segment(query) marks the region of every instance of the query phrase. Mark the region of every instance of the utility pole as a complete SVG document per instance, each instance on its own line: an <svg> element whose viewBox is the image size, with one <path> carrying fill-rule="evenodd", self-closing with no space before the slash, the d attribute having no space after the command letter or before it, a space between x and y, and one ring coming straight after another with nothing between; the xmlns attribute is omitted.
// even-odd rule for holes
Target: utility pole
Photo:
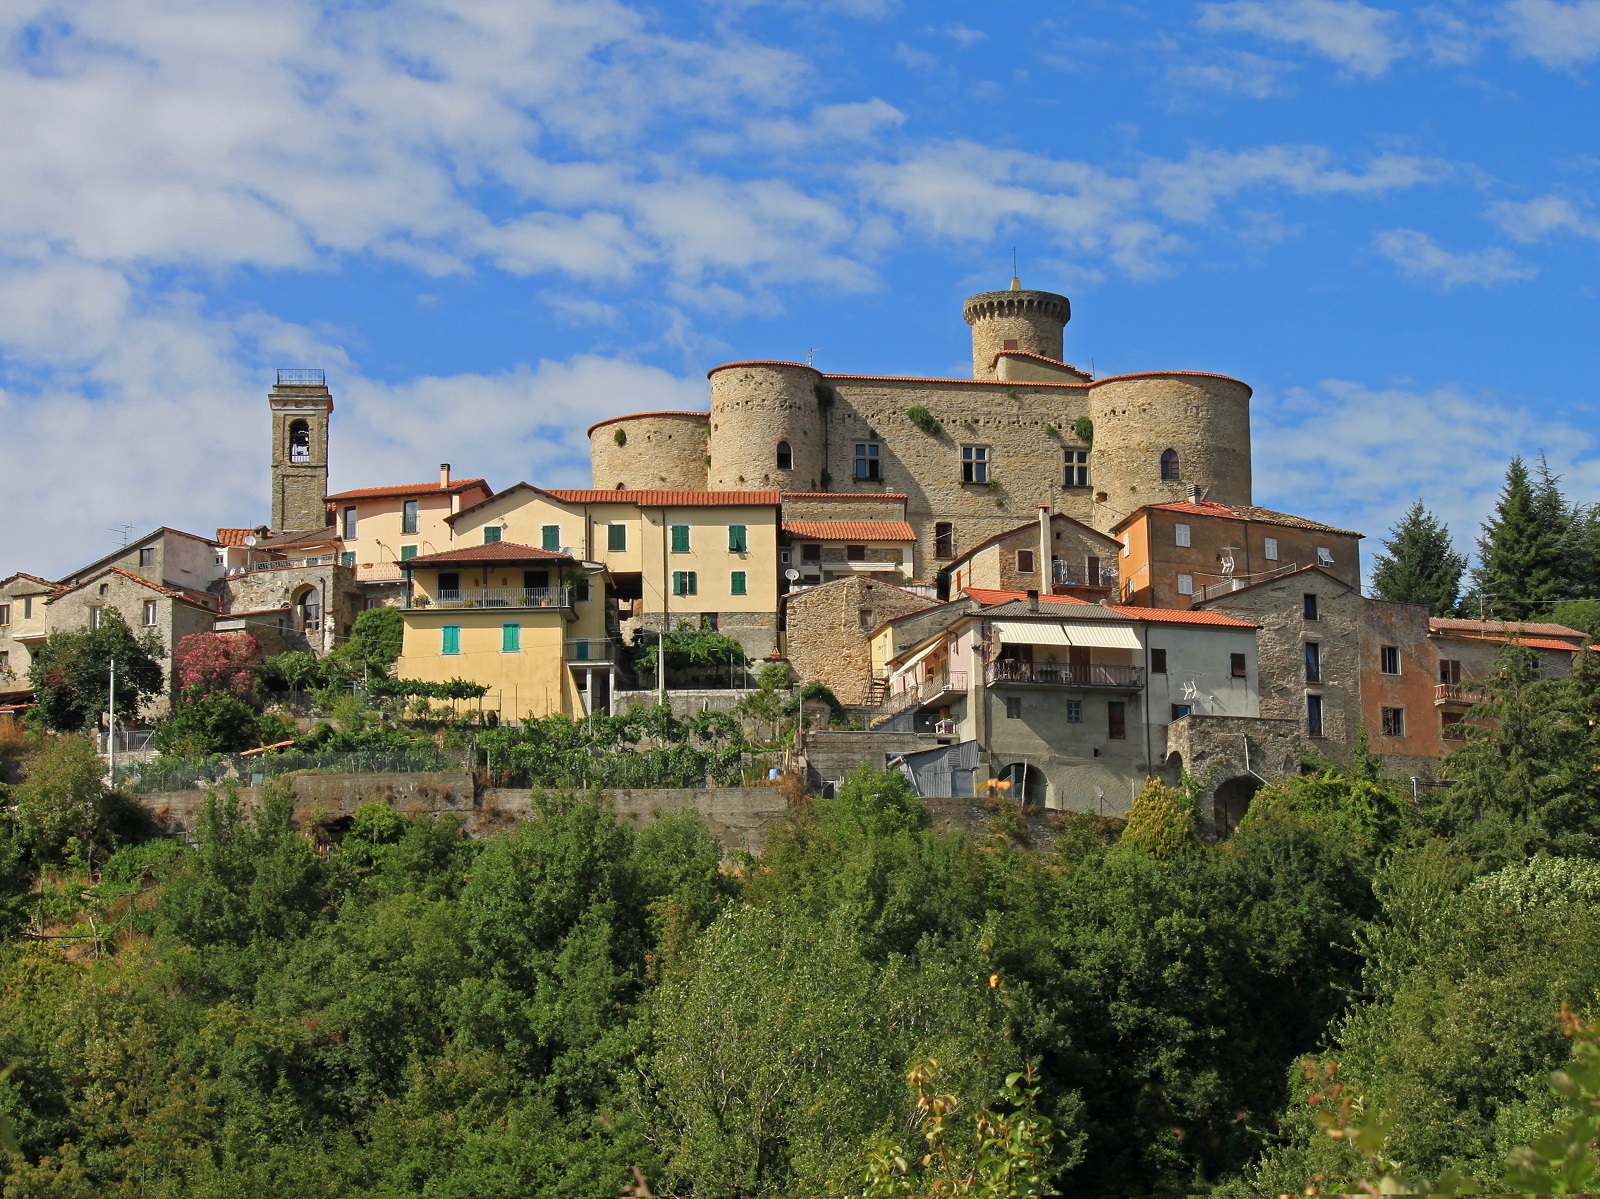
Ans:
<svg viewBox="0 0 1600 1199"><path fill-rule="evenodd" d="M113 656L110 663L108 698L107 746L108 756L109 787L114 787L116 782L115 767L115 661Z"/></svg>

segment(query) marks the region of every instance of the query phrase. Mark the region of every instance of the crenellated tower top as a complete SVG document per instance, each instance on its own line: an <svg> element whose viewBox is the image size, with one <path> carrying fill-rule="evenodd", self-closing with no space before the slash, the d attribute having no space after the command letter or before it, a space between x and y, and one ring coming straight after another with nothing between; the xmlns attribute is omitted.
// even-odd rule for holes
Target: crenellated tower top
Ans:
<svg viewBox="0 0 1600 1199"><path fill-rule="evenodd" d="M963 317L972 329L973 357L973 378L992 379L996 377L995 355L1009 350L1061 361L1063 356L1063 330L1071 315L1069 299L1057 293L1022 289L1019 278L1013 277L1009 290L978 293L967 298L963 307Z"/></svg>

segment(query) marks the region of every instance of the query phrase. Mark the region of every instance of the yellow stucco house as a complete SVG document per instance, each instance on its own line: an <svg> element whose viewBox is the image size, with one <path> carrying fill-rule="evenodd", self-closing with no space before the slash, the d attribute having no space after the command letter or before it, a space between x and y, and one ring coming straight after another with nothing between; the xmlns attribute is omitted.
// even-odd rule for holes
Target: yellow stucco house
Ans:
<svg viewBox="0 0 1600 1199"><path fill-rule="evenodd" d="M686 621L711 625L740 642L752 660L765 657L776 650L781 496L776 490L709 491L545 489L523 482L446 518L457 546L516 543L604 566L618 604L621 627L627 633L651 632Z"/></svg>
<svg viewBox="0 0 1600 1199"><path fill-rule="evenodd" d="M605 566L561 552L498 539L408 559L410 586L401 606L405 636L395 670L397 677L436 683L459 678L489 687L482 706L508 719L564 713L579 718L591 711L608 711L615 684L613 644L607 637Z"/></svg>
<svg viewBox="0 0 1600 1199"><path fill-rule="evenodd" d="M328 495L325 500L332 518L328 533L337 537L341 563L355 569L357 582L366 585L397 585L402 582L405 563L417 557L446 550L454 544L447 517L492 495L492 488L481 478L451 479L449 464L441 464L438 482L363 488Z"/></svg>

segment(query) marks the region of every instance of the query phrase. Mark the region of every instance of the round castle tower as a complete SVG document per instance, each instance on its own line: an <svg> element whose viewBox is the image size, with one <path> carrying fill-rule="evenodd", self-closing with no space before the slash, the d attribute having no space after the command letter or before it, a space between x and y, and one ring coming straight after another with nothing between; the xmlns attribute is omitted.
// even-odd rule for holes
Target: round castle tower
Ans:
<svg viewBox="0 0 1600 1199"><path fill-rule="evenodd" d="M1038 355L1059 362L1063 356L1063 330L1071 315L1070 303L1066 296L1050 292L1022 289L1019 278L1013 277L1009 290L979 293L966 298L962 315L972 330L973 379L995 379L995 354L1007 350Z"/></svg>
<svg viewBox="0 0 1600 1199"><path fill-rule="evenodd" d="M714 490L773 488L788 491L815 491L824 485L826 418L834 393L811 366L788 362L754 361L722 365L710 372L711 436L709 487Z"/></svg>
<svg viewBox="0 0 1600 1199"><path fill-rule="evenodd" d="M707 487L708 415L702 412L656 412L609 418L590 427L592 486L597 489L666 490L703 490Z"/></svg>

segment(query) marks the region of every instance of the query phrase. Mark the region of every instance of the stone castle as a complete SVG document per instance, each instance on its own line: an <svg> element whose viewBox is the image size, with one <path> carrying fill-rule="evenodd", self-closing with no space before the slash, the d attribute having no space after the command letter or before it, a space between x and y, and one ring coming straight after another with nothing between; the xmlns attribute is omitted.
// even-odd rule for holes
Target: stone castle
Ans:
<svg viewBox="0 0 1600 1199"><path fill-rule="evenodd" d="M903 493L916 540L913 565L917 577L930 578L943 562L1029 518L1040 503L1104 532L1142 505L1188 498L1198 489L1208 500L1233 505L1252 503L1248 386L1229 377L1196 371L1143 372L1096 379L1063 360L1063 333L1071 311L1066 296L1023 288L1015 278L1009 290L971 295L962 309L972 335L972 379L828 374L798 362L736 361L710 370L710 411L641 413L604 420L589 428L593 486L598 489L734 490L768 488L786 492Z"/></svg>

